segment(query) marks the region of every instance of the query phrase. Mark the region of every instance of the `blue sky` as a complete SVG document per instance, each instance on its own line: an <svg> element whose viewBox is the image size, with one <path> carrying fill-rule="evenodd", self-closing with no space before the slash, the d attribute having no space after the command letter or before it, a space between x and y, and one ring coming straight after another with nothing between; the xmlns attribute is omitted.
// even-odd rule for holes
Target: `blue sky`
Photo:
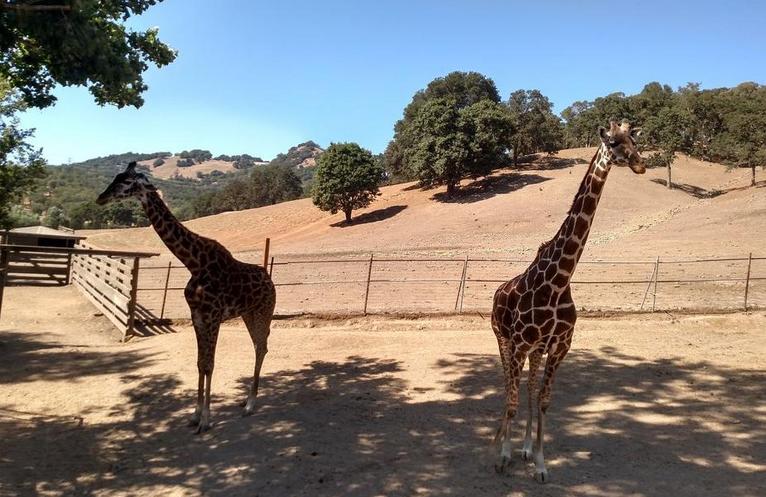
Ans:
<svg viewBox="0 0 766 497"><path fill-rule="evenodd" d="M431 80L455 70L478 71L493 78L504 100L513 90L538 88L554 102L557 113L575 100L591 99L615 91L637 93L646 82L657 81L676 87L692 80L707 88L735 85L743 81L766 82L766 33L761 24L766 17L766 1L572 1L413 0L403 1L239 0L166 0L130 23L137 28L159 26L161 39L179 51L177 61L162 69L151 68L145 76L149 86L142 109L99 107L84 88L58 88L56 107L24 114L22 124L38 129L33 143L44 148L44 156L53 164L124 152L178 151L191 148L209 149L215 154L250 153L268 159L295 144L311 139L325 146L331 142L354 141L376 153L382 151L393 134L393 126L415 91L425 87Z"/></svg>

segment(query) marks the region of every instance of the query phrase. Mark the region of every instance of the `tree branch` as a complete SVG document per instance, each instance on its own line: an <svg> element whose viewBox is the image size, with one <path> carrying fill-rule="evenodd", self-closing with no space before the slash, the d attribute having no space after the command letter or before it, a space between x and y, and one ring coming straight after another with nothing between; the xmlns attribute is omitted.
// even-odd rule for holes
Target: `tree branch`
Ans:
<svg viewBox="0 0 766 497"><path fill-rule="evenodd" d="M2 3L2 8L9 10L33 12L36 11L42 12L49 11L71 11L71 6L65 5L41 5L19 4L6 3Z"/></svg>

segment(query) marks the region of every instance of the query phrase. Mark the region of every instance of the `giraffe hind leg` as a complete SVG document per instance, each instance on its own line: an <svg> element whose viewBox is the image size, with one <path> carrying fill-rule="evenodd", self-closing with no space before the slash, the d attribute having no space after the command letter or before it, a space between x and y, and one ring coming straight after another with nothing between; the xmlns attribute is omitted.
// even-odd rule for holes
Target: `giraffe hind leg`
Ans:
<svg viewBox="0 0 766 497"><path fill-rule="evenodd" d="M253 378L244 407L243 416L251 415L255 412L256 406L256 399L258 391L261 370L263 365L264 359L268 351L267 343L270 332L270 317L263 316L257 313L250 313L242 317L250 334L255 350L255 362Z"/></svg>
<svg viewBox="0 0 766 497"><path fill-rule="evenodd" d="M547 483L550 479L544 460L543 446L544 436L545 417L549 404L554 377L557 370L567 353L569 348L569 343L560 343L554 355L549 355L546 361L543 385L538 398L538 411L537 434L536 443L534 452L535 474L535 479L540 483Z"/></svg>

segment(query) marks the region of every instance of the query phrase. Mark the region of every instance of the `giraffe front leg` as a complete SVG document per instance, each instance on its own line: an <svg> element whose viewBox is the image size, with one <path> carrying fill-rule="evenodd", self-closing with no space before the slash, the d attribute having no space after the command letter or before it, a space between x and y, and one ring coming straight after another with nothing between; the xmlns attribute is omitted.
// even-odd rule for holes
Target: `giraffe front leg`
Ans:
<svg viewBox="0 0 766 497"><path fill-rule="evenodd" d="M198 379L197 402L194 412L189 420L188 426L198 426L200 422L203 407L204 395L204 381L205 377L204 373L200 367L198 367Z"/></svg>
<svg viewBox="0 0 766 497"><path fill-rule="evenodd" d="M528 416L526 422L525 436L522 451L522 459L526 461L531 461L533 456L532 426L534 415L534 404L538 391L538 387L537 372L542 359L542 352L536 350L531 353L529 357L529 366L527 387L528 393Z"/></svg>
<svg viewBox="0 0 766 497"><path fill-rule="evenodd" d="M210 394L212 378L212 366L209 372L206 372L205 377L205 384L204 401L199 422L196 431L197 435L209 430L212 426L210 420Z"/></svg>
<svg viewBox="0 0 766 497"><path fill-rule="evenodd" d="M518 405L520 376L526 356L525 352L516 351L506 357L508 370L508 384L504 417L495 439L496 444L499 444L499 453L495 463L495 471L500 474L505 474L510 467L512 458L511 429L512 423L517 411Z"/></svg>

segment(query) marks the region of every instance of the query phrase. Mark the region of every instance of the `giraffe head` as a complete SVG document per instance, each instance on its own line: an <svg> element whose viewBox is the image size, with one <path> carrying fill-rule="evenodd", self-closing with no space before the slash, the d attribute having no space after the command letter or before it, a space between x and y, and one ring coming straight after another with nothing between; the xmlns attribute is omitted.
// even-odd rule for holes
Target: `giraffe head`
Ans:
<svg viewBox="0 0 766 497"><path fill-rule="evenodd" d="M133 197L138 197L144 193L150 191L156 191L156 188L152 185L144 174L136 172L136 161L129 163L125 171L116 175L112 182L99 196L95 202L101 206L112 200L123 199Z"/></svg>
<svg viewBox="0 0 766 497"><path fill-rule="evenodd" d="M646 170L641 157L636 147L636 141L641 132L641 128L631 128L627 121L619 125L612 121L609 130L602 127L599 128L599 135L609 155L609 162L619 165L627 165L635 174L643 174Z"/></svg>

